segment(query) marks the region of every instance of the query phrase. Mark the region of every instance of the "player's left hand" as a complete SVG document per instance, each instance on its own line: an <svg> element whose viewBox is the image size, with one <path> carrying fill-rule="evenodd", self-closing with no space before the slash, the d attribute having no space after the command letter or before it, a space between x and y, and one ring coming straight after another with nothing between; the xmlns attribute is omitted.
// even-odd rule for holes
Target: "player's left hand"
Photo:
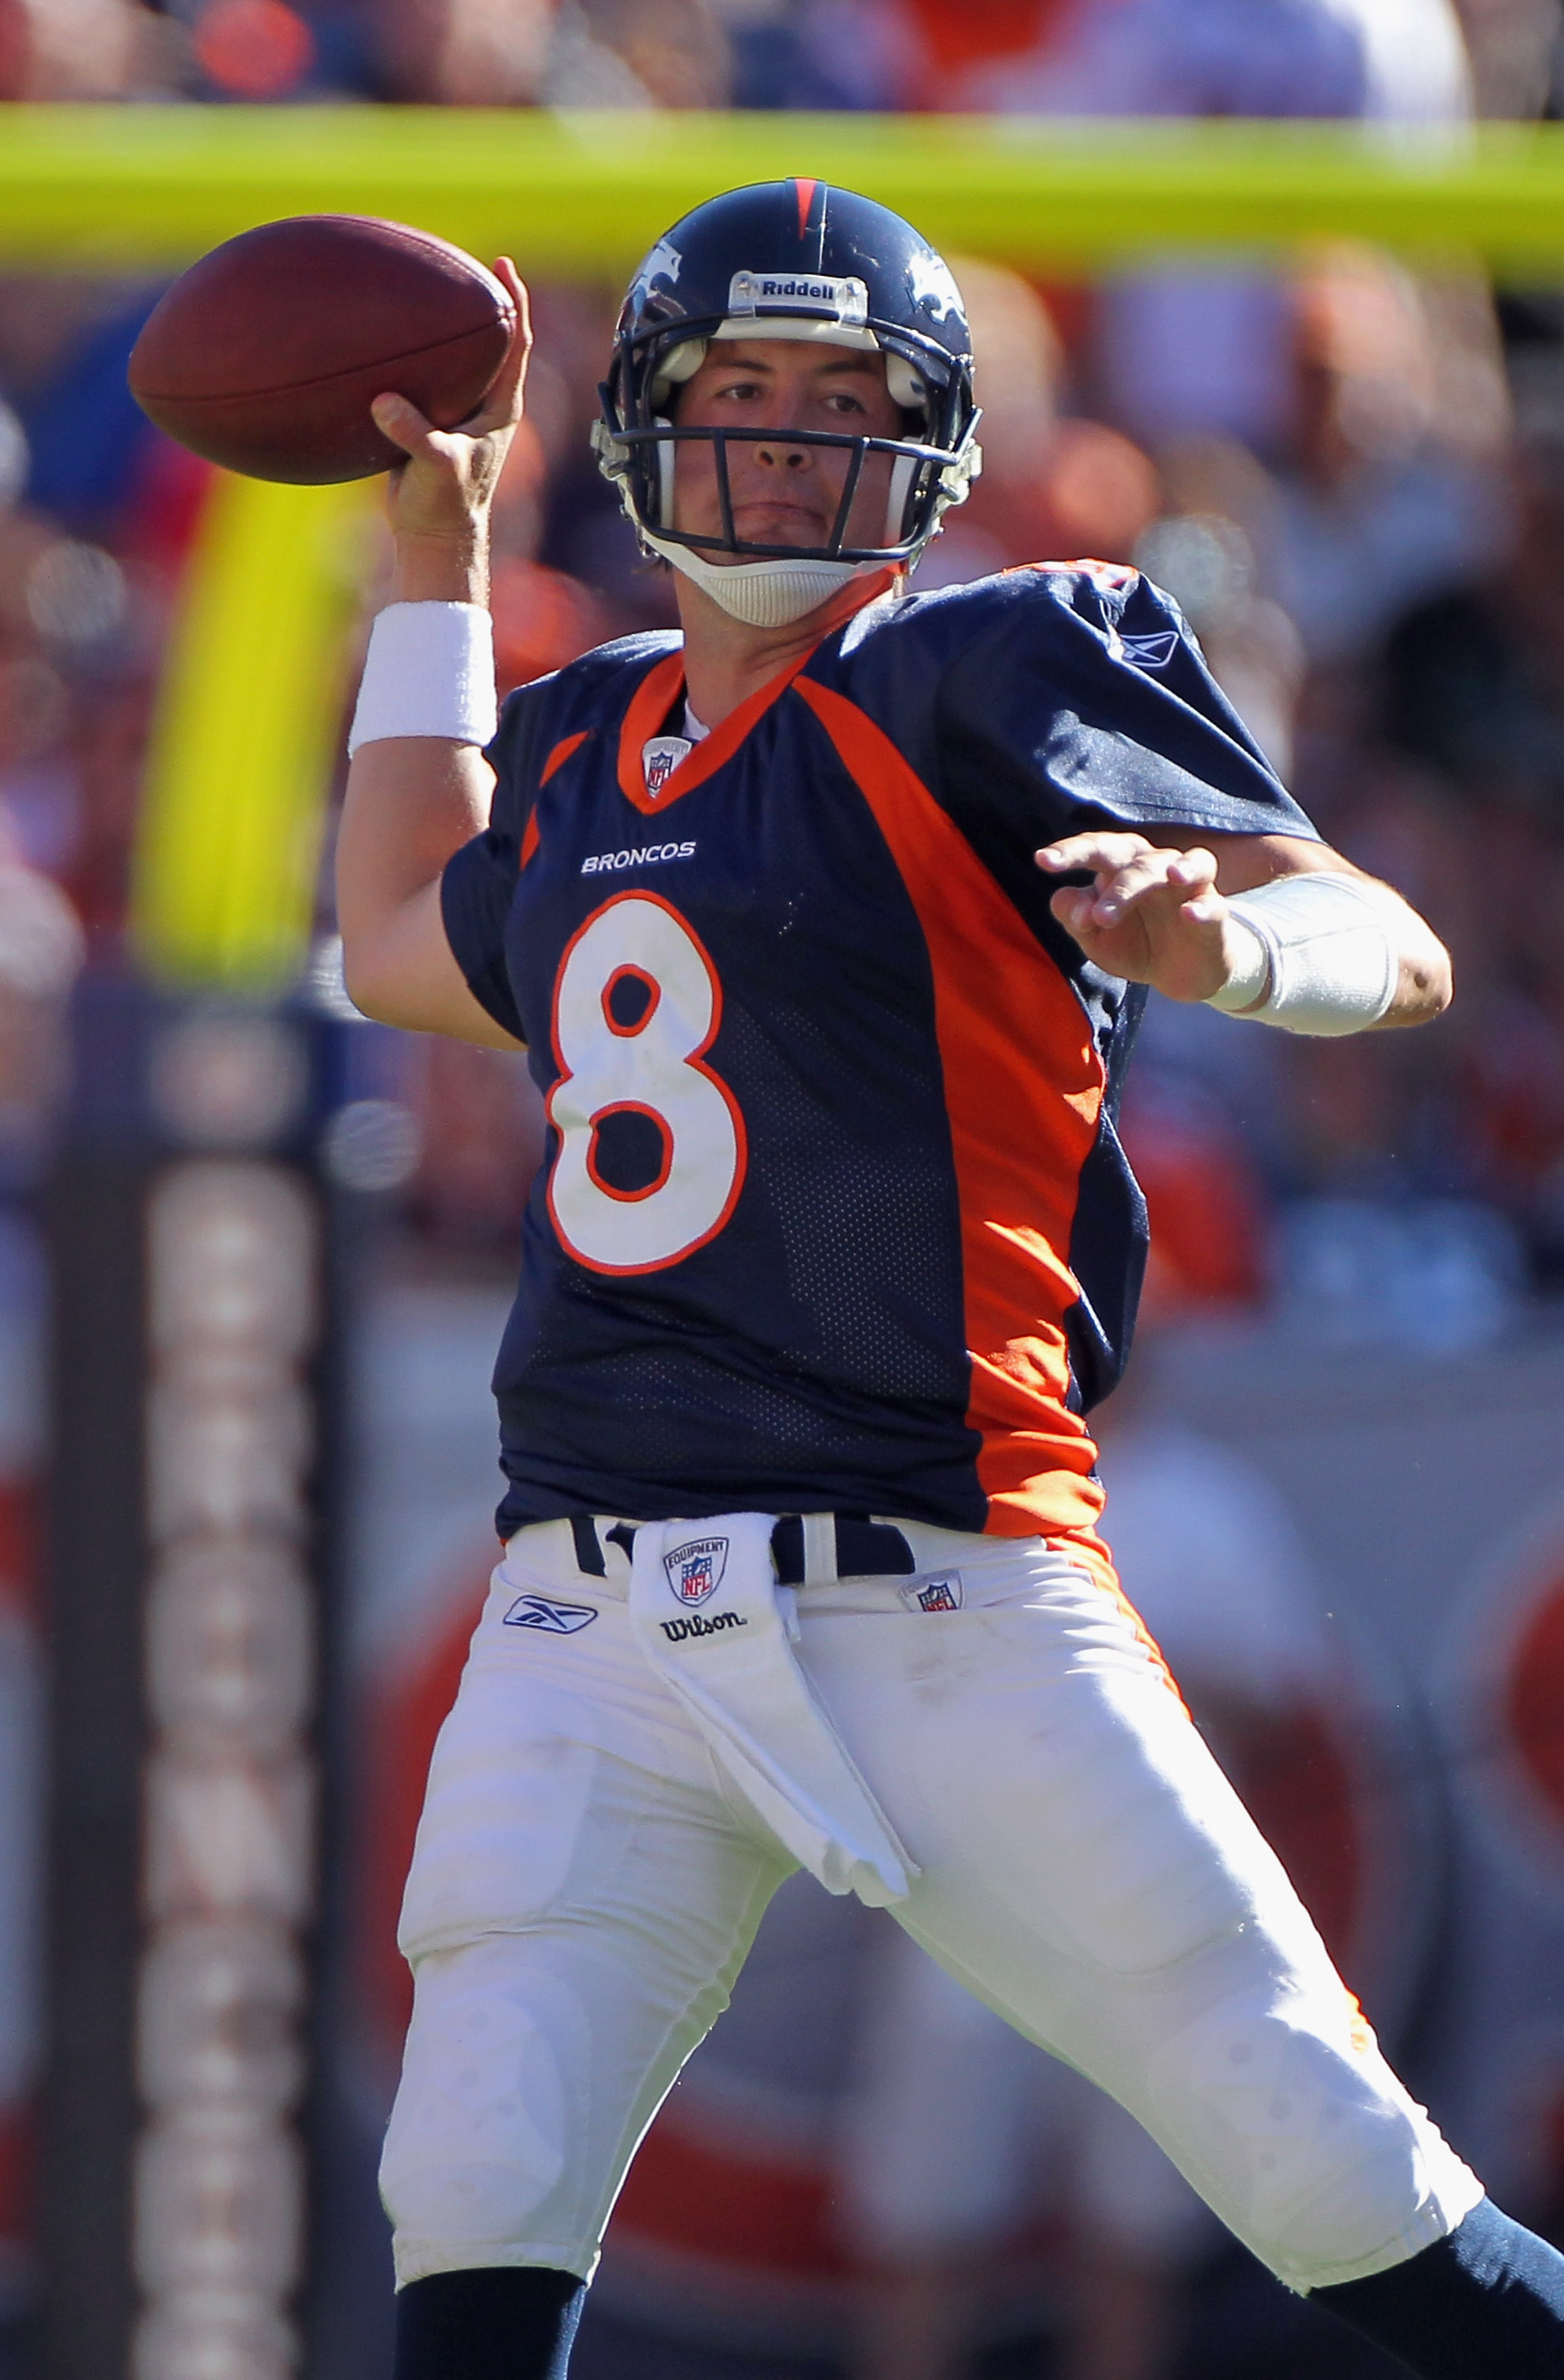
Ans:
<svg viewBox="0 0 1564 2380"><path fill-rule="evenodd" d="M1207 999L1230 979L1241 929L1231 923L1227 902L1216 887L1218 858L1204 846L1182 850L1158 846L1133 832L1092 832L1067 837L1035 853L1037 866L1051 875L1089 869L1095 880L1090 888L1063 887L1051 897L1051 911L1095 964L1109 974L1150 985L1174 1001L1194 1002Z"/></svg>

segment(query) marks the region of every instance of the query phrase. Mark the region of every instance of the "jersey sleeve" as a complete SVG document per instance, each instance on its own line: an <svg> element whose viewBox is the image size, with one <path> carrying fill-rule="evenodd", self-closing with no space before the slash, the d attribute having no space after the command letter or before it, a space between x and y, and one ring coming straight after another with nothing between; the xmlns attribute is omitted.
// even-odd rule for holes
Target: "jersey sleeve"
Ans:
<svg viewBox="0 0 1564 2380"><path fill-rule="evenodd" d="M1285 789L1210 674L1192 634L1173 601L1135 572L1105 567L1017 571L1000 582L995 615L948 665L940 692L939 734L942 763L966 801L1000 810L1036 844L1093 828L1166 829L1246 834L1282 833L1317 841L1316 831Z"/></svg>
<svg viewBox="0 0 1564 2380"><path fill-rule="evenodd" d="M505 964L505 934L520 869L521 844L535 794L526 759L530 743L523 689L505 703L497 732L483 754L496 772L496 783L489 827L455 852L447 863L441 879L441 908L446 937L467 985L485 1011L518 1041L527 1038Z"/></svg>

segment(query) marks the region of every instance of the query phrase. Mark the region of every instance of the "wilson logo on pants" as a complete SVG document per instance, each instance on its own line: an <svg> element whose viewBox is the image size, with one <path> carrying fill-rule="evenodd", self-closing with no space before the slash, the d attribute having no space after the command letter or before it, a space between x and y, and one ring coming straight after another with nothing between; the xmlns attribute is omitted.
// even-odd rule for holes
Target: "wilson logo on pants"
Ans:
<svg viewBox="0 0 1564 2380"><path fill-rule="evenodd" d="M658 1622L661 1632L670 1642L678 1643L688 1639L709 1636L730 1629L747 1627L748 1620L731 1609L708 1620L697 1613L685 1620Z"/></svg>

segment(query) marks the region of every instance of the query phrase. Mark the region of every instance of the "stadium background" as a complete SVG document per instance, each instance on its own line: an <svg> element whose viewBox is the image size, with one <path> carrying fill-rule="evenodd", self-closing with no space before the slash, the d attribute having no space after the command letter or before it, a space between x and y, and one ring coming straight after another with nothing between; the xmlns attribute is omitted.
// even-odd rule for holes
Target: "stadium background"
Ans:
<svg viewBox="0 0 1564 2380"><path fill-rule="evenodd" d="M383 1032L345 1006L322 886L346 699L386 559L373 489L291 492L224 480L155 437L124 393L127 348L169 272L245 223L319 206L396 213L520 262L537 295L539 365L499 509L495 612L504 686L671 611L593 472L584 439L624 271L683 206L726 183L796 169L870 189L953 250L976 326L988 471L923 567L925 586L1054 552L1140 561L1183 601L1222 682L1330 837L1410 892L1454 948L1461 1002L1426 1035L1307 1046L1163 1009L1147 1032L1125 1122L1158 1242L1121 1454L1241 1465L1255 1571L1288 1531L1297 1654L1248 1699L1216 1676L1206 1712L1412 2081L1514 2211L1557 2236L1564 2215L1564 188L1553 0L1466 0L1461 89L1291 90L1276 111L1377 122L1088 122L1121 106L1252 105L1063 84L1070 9L929 0L0 1L0 2373L161 2380L371 2379L384 2369L386 2253L371 2183L405 1997L389 1935L428 1748L489 1563L493 1436L484 1390L539 1116L520 1062ZM576 2362L586 2380L828 2380L888 2280L849 2152L885 2005L877 1923L790 1887L726 2020L655 2128L618 2217ZM1109 2236L1085 2237L1064 2133L1044 2124L978 2238L949 2219L973 2353L992 2375L1062 2372L1079 2275ZM1164 2370L1215 2380L1372 2372L1197 2228L1099 2262L1147 2286ZM1383 0L1411 60L1419 0ZM938 2022L912 2065L946 2060Z"/></svg>

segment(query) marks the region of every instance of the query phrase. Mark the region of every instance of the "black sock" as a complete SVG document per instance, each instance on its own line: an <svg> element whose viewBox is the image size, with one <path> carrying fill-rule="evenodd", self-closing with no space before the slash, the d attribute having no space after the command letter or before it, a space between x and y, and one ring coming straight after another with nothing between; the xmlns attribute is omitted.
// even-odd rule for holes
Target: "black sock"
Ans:
<svg viewBox="0 0 1564 2380"><path fill-rule="evenodd" d="M1507 2216L1485 2198L1447 2238L1377 2276L1311 2291L1309 2298L1393 2354L1423 2380L1560 2380L1564 2373L1564 2255Z"/></svg>
<svg viewBox="0 0 1564 2380"><path fill-rule="evenodd" d="M433 2275L411 2283L397 2294L394 2380L565 2380L571 2349L586 2292L584 2283L571 2274L550 2268L505 2266L467 2269Z"/></svg>

